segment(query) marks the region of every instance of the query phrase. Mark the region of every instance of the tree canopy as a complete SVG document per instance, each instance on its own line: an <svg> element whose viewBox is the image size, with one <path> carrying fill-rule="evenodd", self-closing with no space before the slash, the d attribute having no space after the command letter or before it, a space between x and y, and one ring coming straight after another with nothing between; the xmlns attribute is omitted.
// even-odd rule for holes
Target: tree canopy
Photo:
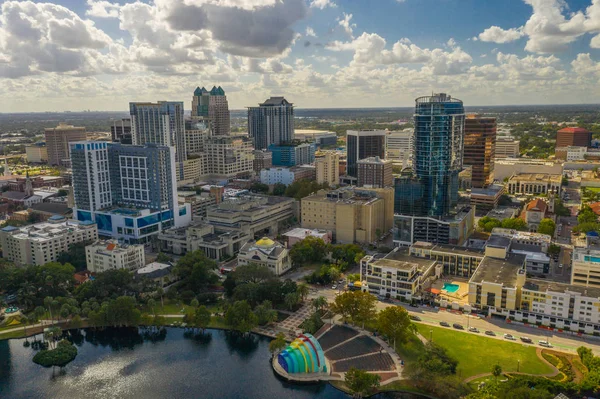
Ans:
<svg viewBox="0 0 600 399"><path fill-rule="evenodd" d="M537 232L541 234L546 234L551 236L551 238L554 234L554 233L556 226L555 222L551 219L549 218L545 218L540 221Z"/></svg>
<svg viewBox="0 0 600 399"><path fill-rule="evenodd" d="M225 314L225 321L228 326L237 331L243 333L247 333L257 326L259 320L246 300L243 301L236 301L228 308Z"/></svg>
<svg viewBox="0 0 600 399"><path fill-rule="evenodd" d="M350 370L346 373L345 378L345 382L349 389L356 395L363 397L373 393L376 388L379 387L381 378L378 374L371 374L366 372L366 371L354 368L350 368Z"/></svg>

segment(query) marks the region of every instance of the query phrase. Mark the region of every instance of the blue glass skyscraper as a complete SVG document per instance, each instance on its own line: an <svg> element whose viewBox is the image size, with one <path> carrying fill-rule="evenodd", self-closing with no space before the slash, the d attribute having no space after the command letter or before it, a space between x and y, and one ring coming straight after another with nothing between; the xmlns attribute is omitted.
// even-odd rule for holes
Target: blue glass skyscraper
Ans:
<svg viewBox="0 0 600 399"><path fill-rule="evenodd" d="M462 168L465 115L463 104L461 100L455 99L444 93L416 98L415 121L413 165L415 176L421 181L422 189L424 212L427 216L439 217L448 215L455 206L458 200L458 175Z"/></svg>

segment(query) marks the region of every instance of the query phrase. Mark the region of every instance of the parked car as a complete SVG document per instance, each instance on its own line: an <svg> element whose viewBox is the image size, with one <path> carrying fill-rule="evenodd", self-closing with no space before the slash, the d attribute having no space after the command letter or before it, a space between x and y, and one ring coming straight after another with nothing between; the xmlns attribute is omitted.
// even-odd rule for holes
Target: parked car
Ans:
<svg viewBox="0 0 600 399"><path fill-rule="evenodd" d="M441 326L446 327L450 327L449 323L448 323L444 321L443 321L439 323Z"/></svg>
<svg viewBox="0 0 600 399"><path fill-rule="evenodd" d="M493 331L489 330L487 330L486 332L485 330L485 335L491 336L495 336L496 335Z"/></svg>
<svg viewBox="0 0 600 399"><path fill-rule="evenodd" d="M409 318L412 320L417 321L421 321L421 318L419 316L413 315L409 315Z"/></svg>
<svg viewBox="0 0 600 399"><path fill-rule="evenodd" d="M553 347L548 341L544 340L539 340L538 342L540 346L547 347L547 348L551 348Z"/></svg>
<svg viewBox="0 0 600 399"><path fill-rule="evenodd" d="M522 336L524 337L520 337L520 340L525 343L532 343L533 341L528 337Z"/></svg>
<svg viewBox="0 0 600 399"><path fill-rule="evenodd" d="M479 328L473 327L469 327L468 331L476 333L477 333L481 332L477 329Z"/></svg>
<svg viewBox="0 0 600 399"><path fill-rule="evenodd" d="M336 290L337 289L337 285L334 284L332 287L333 290Z"/></svg>
<svg viewBox="0 0 600 399"><path fill-rule="evenodd" d="M513 341L517 339L512 335L510 334L504 334L504 336L503 337L508 340L513 340Z"/></svg>
<svg viewBox="0 0 600 399"><path fill-rule="evenodd" d="M461 324L457 323L454 323L453 326L453 328L461 330L464 330L464 328Z"/></svg>

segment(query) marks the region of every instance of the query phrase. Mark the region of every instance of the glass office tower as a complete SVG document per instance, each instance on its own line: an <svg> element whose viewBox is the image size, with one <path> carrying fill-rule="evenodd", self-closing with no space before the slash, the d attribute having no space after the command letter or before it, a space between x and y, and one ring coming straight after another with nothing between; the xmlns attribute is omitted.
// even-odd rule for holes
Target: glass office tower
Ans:
<svg viewBox="0 0 600 399"><path fill-rule="evenodd" d="M415 125L414 140L414 152L413 165L416 177L422 182L424 213L429 216L438 217L448 215L455 206L458 200L458 174L462 170L465 115L463 102L444 93L417 98L414 120Z"/></svg>

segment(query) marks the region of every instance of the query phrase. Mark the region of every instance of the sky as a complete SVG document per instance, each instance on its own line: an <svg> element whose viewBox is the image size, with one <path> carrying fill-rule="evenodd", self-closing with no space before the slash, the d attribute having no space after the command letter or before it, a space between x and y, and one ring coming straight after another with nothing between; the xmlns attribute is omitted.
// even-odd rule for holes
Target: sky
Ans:
<svg viewBox="0 0 600 399"><path fill-rule="evenodd" d="M232 110L255 105L271 96L281 95L301 108L380 107L411 107L416 97L444 91L472 106L483 105L600 103L600 0L159 0L111 2L106 0L0 1L0 112L25 112L97 110L127 111L129 101L184 101L188 110L195 87L223 86Z"/></svg>

